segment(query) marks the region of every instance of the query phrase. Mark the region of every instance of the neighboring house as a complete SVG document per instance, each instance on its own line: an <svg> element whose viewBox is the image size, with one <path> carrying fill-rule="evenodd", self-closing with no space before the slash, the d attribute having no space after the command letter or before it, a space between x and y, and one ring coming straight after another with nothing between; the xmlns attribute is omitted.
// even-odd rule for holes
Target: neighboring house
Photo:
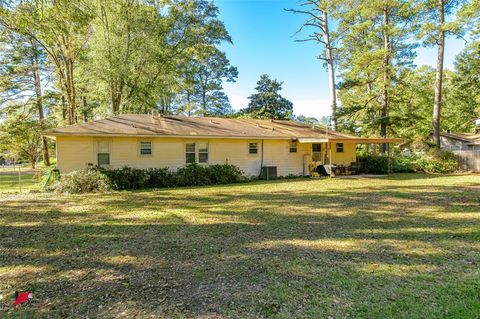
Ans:
<svg viewBox="0 0 480 319"><path fill-rule="evenodd" d="M480 133L440 133L441 145L441 149L445 150L458 151L476 150L480 150Z"/></svg>
<svg viewBox="0 0 480 319"><path fill-rule="evenodd" d="M57 166L61 173L84 169L96 165L115 168L129 166L138 168L167 167L174 169L196 162L202 165L215 164L232 164L237 166L248 175L256 176L260 174L262 167L276 167L278 176L295 175L309 175L312 168L320 164L334 164L347 166L356 161L356 144L365 143L399 143L400 139L375 139L361 138L291 121L172 116L125 114L101 120L52 129L44 134L56 140Z"/></svg>
<svg viewBox="0 0 480 319"><path fill-rule="evenodd" d="M448 150L453 152L459 164L460 169L468 171L480 172L480 133L478 130L477 133L442 133L440 137L441 139L441 150Z"/></svg>

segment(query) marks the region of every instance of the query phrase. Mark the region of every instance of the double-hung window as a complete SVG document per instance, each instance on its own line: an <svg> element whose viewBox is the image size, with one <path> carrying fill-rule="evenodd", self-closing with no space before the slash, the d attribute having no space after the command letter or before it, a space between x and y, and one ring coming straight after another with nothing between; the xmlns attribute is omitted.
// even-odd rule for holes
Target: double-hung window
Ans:
<svg viewBox="0 0 480 319"><path fill-rule="evenodd" d="M209 153L208 142L199 142L195 143L186 143L185 146L186 162L187 164L192 163L208 163L209 155Z"/></svg>
<svg viewBox="0 0 480 319"><path fill-rule="evenodd" d="M140 149L140 156L151 156L152 154L152 142L150 141L140 141L139 145Z"/></svg>
<svg viewBox="0 0 480 319"><path fill-rule="evenodd" d="M344 151L344 144L342 143L336 143L336 152L339 153L343 153Z"/></svg>
<svg viewBox="0 0 480 319"><path fill-rule="evenodd" d="M258 143L256 142L252 142L250 143L249 144L249 154L257 154L258 152Z"/></svg>
<svg viewBox="0 0 480 319"><path fill-rule="evenodd" d="M196 162L196 147L195 143L186 143L186 162L187 164Z"/></svg>
<svg viewBox="0 0 480 319"><path fill-rule="evenodd" d="M198 149L198 162L201 163L208 163L208 143L206 142L200 142L202 143L197 143Z"/></svg>
<svg viewBox="0 0 480 319"><path fill-rule="evenodd" d="M103 141L98 141L97 148L97 165L100 166L106 165L110 165L110 142L105 140Z"/></svg>
<svg viewBox="0 0 480 319"><path fill-rule="evenodd" d="M292 141L290 142L289 151L291 153L297 153L297 143L296 141Z"/></svg>

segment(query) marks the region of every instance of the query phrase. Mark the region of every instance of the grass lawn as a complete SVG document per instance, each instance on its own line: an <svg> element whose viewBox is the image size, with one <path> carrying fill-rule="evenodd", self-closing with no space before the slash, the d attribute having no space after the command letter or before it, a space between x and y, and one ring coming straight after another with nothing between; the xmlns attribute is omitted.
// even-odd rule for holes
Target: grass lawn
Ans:
<svg viewBox="0 0 480 319"><path fill-rule="evenodd" d="M333 179L266 182L228 186L84 195L21 194L0 195L0 302L2 318L62 317L143 318L259 318L480 318L480 176L442 176L406 174L374 179ZM34 297L30 303L15 310L10 306L15 290L30 290Z"/></svg>
<svg viewBox="0 0 480 319"><path fill-rule="evenodd" d="M0 193L9 193L20 192L18 172L14 173L15 172L7 172L9 173L0 172ZM21 173L21 191L24 192L24 191L37 190L39 189L39 185L38 178L34 174L28 173Z"/></svg>

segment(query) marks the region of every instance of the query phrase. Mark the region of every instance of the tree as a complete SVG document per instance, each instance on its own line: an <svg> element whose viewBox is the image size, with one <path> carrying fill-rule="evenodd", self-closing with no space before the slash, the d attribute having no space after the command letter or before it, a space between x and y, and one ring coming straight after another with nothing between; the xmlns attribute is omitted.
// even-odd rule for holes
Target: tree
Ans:
<svg viewBox="0 0 480 319"><path fill-rule="evenodd" d="M342 102L342 108L338 111L338 116L343 128L353 130L360 126L362 135L376 135L385 138L389 136L391 124L392 101L395 97L396 92L395 88L400 78L399 76L405 68L411 67L415 53L416 44L408 41L417 29L418 11L412 0L400 0L390 1L374 0L372 1L343 1L339 7L339 13L343 18L339 21L338 32L343 34L342 45L339 54L342 81L339 85L339 96ZM380 146L383 153L387 152L387 144Z"/></svg>
<svg viewBox="0 0 480 319"><path fill-rule="evenodd" d="M446 97L446 106L442 111L442 116L444 119L441 124L441 129L467 132L471 132L475 129L474 120L480 118L480 41L476 40L471 43L458 54L455 61L455 72L451 72L446 78L447 82L447 92L449 93Z"/></svg>
<svg viewBox="0 0 480 319"><path fill-rule="evenodd" d="M424 45L437 45L437 55L434 97L432 120L433 138L435 144L440 147L441 112L442 106L442 95L443 83L445 42L446 34L450 33L459 36L464 32L464 25L455 20L447 22L447 17L452 16L460 4L466 5L470 1L452 0L430 0L423 3L422 13L425 19L419 36L424 39Z"/></svg>
<svg viewBox="0 0 480 319"><path fill-rule="evenodd" d="M9 105L12 107L9 102L23 100L23 104L13 104L19 108L26 109L29 113L31 109L35 109L37 113L37 117L41 128L46 130L46 124L42 83L44 79L43 73L50 73L51 71L47 65L47 58L43 49L31 37L19 35L8 29L4 29L3 49L3 54L0 59L0 64L4 66L0 71L0 90L1 104L5 106ZM43 136L42 140L43 158L45 165L50 165L47 139Z"/></svg>
<svg viewBox="0 0 480 319"><path fill-rule="evenodd" d="M0 147L10 157L17 160L19 159L26 158L30 162L32 169L35 169L36 163L42 151L42 142L41 133L42 127L39 122L28 115L18 114L14 113L9 116L2 125L0 131L1 140Z"/></svg>
<svg viewBox="0 0 480 319"><path fill-rule="evenodd" d="M86 48L85 44L88 36L88 28L91 17L86 3L81 0L49 0L35 1L31 0L18 2L8 0L0 12L0 22L2 26L20 35L33 39L48 55L55 69L56 77L67 107L68 124L77 123L76 108L77 104L75 71L76 63Z"/></svg>
<svg viewBox="0 0 480 319"><path fill-rule="evenodd" d="M329 13L334 9L332 5L335 1L321 0L310 0L306 1L302 1L300 5L303 9L289 9L290 12L303 14L307 16L307 19L297 33L298 34L302 32L304 28L312 28L313 32L306 38L298 40L296 41L313 41L322 45L323 47L323 53L318 58L324 61L327 67L329 76L330 100L332 115L331 121L333 129L337 130L337 122L336 118L337 108L337 98L335 72L335 58L333 52L334 47L330 30L329 19Z"/></svg>
<svg viewBox="0 0 480 319"><path fill-rule="evenodd" d="M250 101L248 107L240 111L240 113L254 118L273 119L288 119L291 117L293 109L293 103L280 95L279 92L282 88L283 82L279 82L275 80L270 79L268 75L262 74L255 89L258 93L253 94L249 97Z"/></svg>

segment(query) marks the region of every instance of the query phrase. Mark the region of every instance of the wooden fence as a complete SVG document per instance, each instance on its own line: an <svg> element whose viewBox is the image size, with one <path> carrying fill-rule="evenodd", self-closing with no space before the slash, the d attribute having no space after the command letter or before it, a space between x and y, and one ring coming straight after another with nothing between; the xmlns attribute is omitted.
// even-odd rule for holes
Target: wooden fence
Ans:
<svg viewBox="0 0 480 319"><path fill-rule="evenodd" d="M467 171L480 172L480 150L465 150L463 151L455 151L453 152L461 170Z"/></svg>

